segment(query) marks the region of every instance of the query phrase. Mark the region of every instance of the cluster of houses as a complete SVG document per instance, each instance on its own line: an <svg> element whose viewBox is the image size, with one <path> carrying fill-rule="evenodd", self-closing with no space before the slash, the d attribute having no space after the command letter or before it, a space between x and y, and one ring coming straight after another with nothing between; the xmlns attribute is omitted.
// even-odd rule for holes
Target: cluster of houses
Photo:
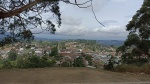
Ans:
<svg viewBox="0 0 150 84"><path fill-rule="evenodd" d="M97 63L106 62L110 59L110 56L116 56L116 51L114 48L110 47L108 47L109 51L112 51L110 52L106 51L102 50L103 51L97 50L95 51L85 48L86 45L84 44L80 44L76 42L66 42L64 46L65 46L65 48L61 48L59 44L57 45L58 53L59 55L63 57L63 60L57 62L58 64L64 61L72 61L77 58L81 56L83 53L92 56L92 59L95 64ZM51 48L52 50L51 46L42 47L37 45L38 44L27 45L29 44L23 44L17 43L11 47L2 49L1 51L0 49L0 56L3 58L7 58L7 53L12 49L16 50L17 53L21 55L21 54L28 53L33 53L33 52L38 56L44 56L46 54L50 54L51 52ZM88 65L88 60L87 62L84 58L85 64L86 65ZM119 53L120 56L117 56L119 58L121 57L121 53L120 55ZM81 47L78 47L79 46Z"/></svg>

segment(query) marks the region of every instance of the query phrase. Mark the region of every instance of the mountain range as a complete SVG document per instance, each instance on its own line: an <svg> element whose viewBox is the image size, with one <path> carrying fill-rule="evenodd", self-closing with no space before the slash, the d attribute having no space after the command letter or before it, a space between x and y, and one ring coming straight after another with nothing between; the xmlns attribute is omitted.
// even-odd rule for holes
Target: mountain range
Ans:
<svg viewBox="0 0 150 84"><path fill-rule="evenodd" d="M95 39L96 43L106 46L113 46L117 47L123 45L124 43L124 41L122 40L96 40ZM53 41L53 42L57 41L70 40L71 39L50 39L44 38L35 37L35 40L41 41L39 40L44 41ZM75 40L77 39L72 39L71 40Z"/></svg>

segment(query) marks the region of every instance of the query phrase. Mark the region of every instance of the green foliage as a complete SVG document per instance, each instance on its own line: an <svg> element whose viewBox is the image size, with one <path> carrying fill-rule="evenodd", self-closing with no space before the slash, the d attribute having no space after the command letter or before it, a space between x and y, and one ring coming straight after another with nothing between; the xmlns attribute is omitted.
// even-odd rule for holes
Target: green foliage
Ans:
<svg viewBox="0 0 150 84"><path fill-rule="evenodd" d="M1 58L0 60L0 68L2 68L3 64L3 60Z"/></svg>
<svg viewBox="0 0 150 84"><path fill-rule="evenodd" d="M60 0L37 0L20 0L12 2L11 0L7 0L7 4L5 0L1 1L0 0L0 4L3 4L2 7L0 14L0 31L3 35L6 31L14 31L9 33L13 33L13 35L10 35L11 39L9 38L6 39L6 38L0 42L1 43L0 46L4 46L6 44L14 42L15 41L10 41L13 39L19 41L26 40L28 41L33 39L34 38L33 34L29 29L30 27L34 28L41 27L42 30L42 24L45 24L47 27L46 31L48 31L53 34L54 34L56 30L55 27L54 23L48 19L49 20L45 20L45 18L43 18L42 14L47 13L55 15L56 19L56 21L59 27L61 24L61 16L59 4ZM63 2L68 3L69 3L69 0L63 0ZM8 9L12 11L9 11L5 12L5 9ZM23 16L27 16L28 17L23 17ZM40 13L38 12L41 11ZM32 11L32 16L31 14ZM42 17L39 17L40 16Z"/></svg>
<svg viewBox="0 0 150 84"><path fill-rule="evenodd" d="M63 67L70 67L70 63L68 62L64 62L60 65Z"/></svg>
<svg viewBox="0 0 150 84"><path fill-rule="evenodd" d="M28 68L27 62L26 58L18 58L17 61L17 67L20 68Z"/></svg>
<svg viewBox="0 0 150 84"><path fill-rule="evenodd" d="M118 48L118 52L120 49L123 53L123 62L125 63L129 63L129 64L133 63L134 64L138 64L136 63L140 64L140 65L146 63L144 62L148 62L148 61L144 61L145 59L143 61L143 58L147 58L147 60L150 58L150 9L149 11L150 5L150 0L144 0L144 2L142 6L133 17L131 21L127 24L127 28L126 30L130 32L127 39L126 40L123 46ZM135 63L133 62L137 62Z"/></svg>
<svg viewBox="0 0 150 84"><path fill-rule="evenodd" d="M92 56L88 55L86 55L85 58L85 60L87 60L90 66L91 64L92 66Z"/></svg>
<svg viewBox="0 0 150 84"><path fill-rule="evenodd" d="M17 59L17 52L14 50L10 50L8 53L8 59L11 61L13 61Z"/></svg>
<svg viewBox="0 0 150 84"><path fill-rule="evenodd" d="M58 51L57 47L55 47L51 49L51 53L50 56L57 56L58 55Z"/></svg>
<svg viewBox="0 0 150 84"><path fill-rule="evenodd" d="M114 66L114 58L112 56L109 60L108 64L105 64L104 67L105 70L113 70Z"/></svg>
<svg viewBox="0 0 150 84"><path fill-rule="evenodd" d="M131 53L126 53L124 54L123 54L121 58L122 58L122 62L128 64L134 63L133 62L133 55L132 57Z"/></svg>
<svg viewBox="0 0 150 84"><path fill-rule="evenodd" d="M139 72L139 71L138 67L134 65L122 64L123 65L119 65L114 68L114 71L121 72Z"/></svg>
<svg viewBox="0 0 150 84"><path fill-rule="evenodd" d="M124 45L120 46L116 49L117 54L120 50L123 54L124 53L126 52L126 46Z"/></svg>
<svg viewBox="0 0 150 84"><path fill-rule="evenodd" d="M49 67L54 66L56 62L54 60L50 60L45 57L39 58L41 57L35 56L30 56L26 58L21 58L17 60L17 67L20 68L38 68Z"/></svg>
<svg viewBox="0 0 150 84"><path fill-rule="evenodd" d="M130 33L132 34L129 34L127 39L124 44L125 46L129 46L136 45L134 46L138 45L139 41L140 41L140 37L136 34L134 33Z"/></svg>
<svg viewBox="0 0 150 84"><path fill-rule="evenodd" d="M84 63L83 58L82 56L79 57L74 60L73 66L76 67L85 67Z"/></svg>
<svg viewBox="0 0 150 84"><path fill-rule="evenodd" d="M3 68L13 68L13 66L9 60L4 60L2 64L3 64L2 67Z"/></svg>
<svg viewBox="0 0 150 84"><path fill-rule="evenodd" d="M121 64L123 65L119 65L114 68L113 71L120 72L125 72L138 73L143 73L150 74L150 64L144 64L143 66L139 66L126 64Z"/></svg>

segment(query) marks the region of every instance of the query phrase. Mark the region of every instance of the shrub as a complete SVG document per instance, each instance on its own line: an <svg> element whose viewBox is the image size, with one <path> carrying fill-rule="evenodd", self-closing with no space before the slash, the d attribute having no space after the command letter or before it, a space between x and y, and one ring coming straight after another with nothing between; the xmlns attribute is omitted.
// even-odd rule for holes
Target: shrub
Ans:
<svg viewBox="0 0 150 84"><path fill-rule="evenodd" d="M142 66L141 67L141 72L145 72L146 74L150 74L150 64L146 64Z"/></svg>
<svg viewBox="0 0 150 84"><path fill-rule="evenodd" d="M107 70L112 70L113 68L113 64L110 60L109 63L104 65L104 69Z"/></svg>
<svg viewBox="0 0 150 84"><path fill-rule="evenodd" d="M3 62L1 58L0 61L0 68L2 68Z"/></svg>
<svg viewBox="0 0 150 84"><path fill-rule="evenodd" d="M50 60L44 57L41 58L37 56L32 56L25 58L21 58L17 60L17 67L20 68L41 68L54 66L56 62L54 61L56 60Z"/></svg>
<svg viewBox="0 0 150 84"><path fill-rule="evenodd" d="M68 62L64 62L60 65L63 67L70 67L70 64Z"/></svg>
<svg viewBox="0 0 150 84"><path fill-rule="evenodd" d="M17 58L17 67L20 68L28 68L27 63L27 59L23 58L19 58L18 60Z"/></svg>
<svg viewBox="0 0 150 84"><path fill-rule="evenodd" d="M121 64L123 65L119 65L114 68L113 71L120 72L125 72L138 73L143 73L150 74L150 65L148 64L147 64L140 66L133 65L125 64Z"/></svg>
<svg viewBox="0 0 150 84"><path fill-rule="evenodd" d="M112 70L114 67L114 57L111 57L109 60L108 64L105 64L104 67L105 70Z"/></svg>
<svg viewBox="0 0 150 84"><path fill-rule="evenodd" d="M11 61L13 61L17 59L17 54L15 50L10 50L8 53L8 59Z"/></svg>
<svg viewBox="0 0 150 84"><path fill-rule="evenodd" d="M9 60L4 60L2 64L3 64L2 67L3 68L13 68L13 66Z"/></svg>
<svg viewBox="0 0 150 84"><path fill-rule="evenodd" d="M83 62L83 57L79 56L81 57L76 58L74 61L73 66L76 67L85 67L84 60Z"/></svg>

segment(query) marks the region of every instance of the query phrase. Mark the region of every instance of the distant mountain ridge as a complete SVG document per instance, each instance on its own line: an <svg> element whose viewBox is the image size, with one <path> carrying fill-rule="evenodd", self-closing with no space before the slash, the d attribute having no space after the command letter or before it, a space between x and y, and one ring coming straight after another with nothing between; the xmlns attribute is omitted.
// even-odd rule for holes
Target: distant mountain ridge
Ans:
<svg viewBox="0 0 150 84"><path fill-rule="evenodd" d="M61 41L65 39L52 39L44 38L36 37L33 39L40 41L40 40L43 41Z"/></svg>
<svg viewBox="0 0 150 84"><path fill-rule="evenodd" d="M123 45L124 43L124 41L122 40L96 40L97 43L107 46L112 46L110 45L117 46L117 47Z"/></svg>
<svg viewBox="0 0 150 84"><path fill-rule="evenodd" d="M97 40L95 41L99 44L101 44L105 46L112 46L112 45L117 47L123 45L124 43L124 41L122 40ZM69 40L71 39L53 39L43 38L35 37L35 40L48 41L58 41ZM71 40L75 40L77 39L73 39ZM85 40L87 40L86 38Z"/></svg>

